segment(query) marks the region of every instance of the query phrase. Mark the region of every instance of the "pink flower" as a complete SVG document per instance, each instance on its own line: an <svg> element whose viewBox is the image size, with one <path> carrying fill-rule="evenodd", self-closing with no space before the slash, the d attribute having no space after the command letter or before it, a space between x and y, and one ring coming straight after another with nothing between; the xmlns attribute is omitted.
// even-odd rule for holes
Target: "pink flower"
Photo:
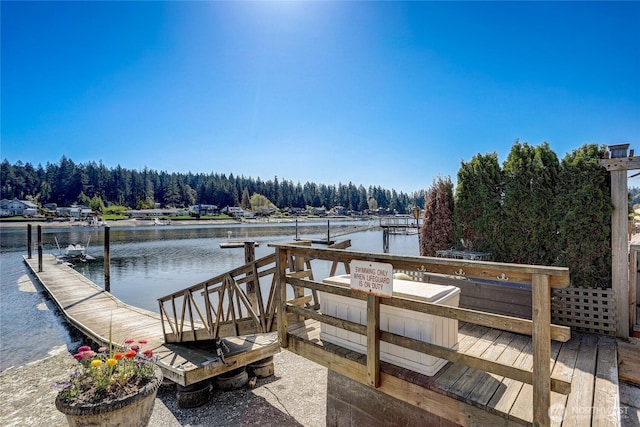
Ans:
<svg viewBox="0 0 640 427"><path fill-rule="evenodd" d="M132 339L127 339L123 342L126 344L130 344L134 342L136 340Z"/></svg>
<svg viewBox="0 0 640 427"><path fill-rule="evenodd" d="M91 351L91 347L87 346L82 346L78 349L78 353L81 353L87 351Z"/></svg>
<svg viewBox="0 0 640 427"><path fill-rule="evenodd" d="M90 351L83 351L81 354L83 359L90 359L96 355L97 354L93 351L89 350Z"/></svg>
<svg viewBox="0 0 640 427"><path fill-rule="evenodd" d="M137 345L133 345L132 347L131 345L131 350L133 350L137 352L139 351L140 347Z"/></svg>
<svg viewBox="0 0 640 427"><path fill-rule="evenodd" d="M99 353L103 353L107 351L107 347L103 346L99 348L98 351Z"/></svg>
<svg viewBox="0 0 640 427"><path fill-rule="evenodd" d="M79 360L83 358L83 357L82 353L77 353L73 355L74 359Z"/></svg>
<svg viewBox="0 0 640 427"><path fill-rule="evenodd" d="M138 343L141 344L147 344L148 341L144 339L140 339L139 341L138 339Z"/></svg>

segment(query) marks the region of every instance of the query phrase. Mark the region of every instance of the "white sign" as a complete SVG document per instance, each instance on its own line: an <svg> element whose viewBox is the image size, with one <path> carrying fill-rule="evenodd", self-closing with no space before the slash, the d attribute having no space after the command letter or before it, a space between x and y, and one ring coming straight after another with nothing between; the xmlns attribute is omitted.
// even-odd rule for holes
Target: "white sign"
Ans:
<svg viewBox="0 0 640 427"><path fill-rule="evenodd" d="M391 297L393 290L393 268L392 264L372 262L357 260L352 260L350 264L350 286L352 290L359 291L385 297Z"/></svg>

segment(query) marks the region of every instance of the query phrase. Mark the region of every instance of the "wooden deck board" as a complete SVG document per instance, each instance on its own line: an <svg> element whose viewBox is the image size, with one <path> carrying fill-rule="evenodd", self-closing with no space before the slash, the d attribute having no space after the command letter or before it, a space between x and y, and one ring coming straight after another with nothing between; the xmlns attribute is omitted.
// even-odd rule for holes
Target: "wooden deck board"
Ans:
<svg viewBox="0 0 640 427"><path fill-rule="evenodd" d="M500 413L508 414L510 411L519 393L523 383L510 378L503 377L501 384L503 392L494 394L488 402L487 407L488 408ZM514 366L525 368L531 368L532 362L532 344L530 339L528 339L526 344L521 351L513 363Z"/></svg>
<svg viewBox="0 0 640 427"><path fill-rule="evenodd" d="M401 367L383 362L380 367L384 377L404 382L403 386L394 383L394 387L414 391L410 401L426 410L436 410L426 402L437 402L448 407L436 409L437 414L464 425L477 425L477 419L465 419L464 415L452 413L452 407L475 414L483 410L485 420L491 420L492 425L532 425L532 389L530 385L496 375L478 371L449 362L434 376L429 377ZM616 372L610 358L603 353L598 359L598 336L576 333L567 343L553 342L551 357L552 377L572 381L572 391L568 396L557 393L551 393L552 410L560 409L560 418L556 410L551 418L553 426L582 426L599 425L595 411L590 410L595 400L596 366ZM488 328L460 322L458 351L476 354L484 358L530 369L532 364L531 340L530 336L492 330ZM360 374L353 374L353 379L366 378L366 356L333 344L323 343L319 338L319 322L309 320L303 323L289 326L289 331L296 334L290 342L290 350L302 355L339 372L359 366ZM394 395L398 390L384 391L387 386L381 386L380 390ZM350 368L345 368L345 363L357 363ZM333 356L327 359L323 354L330 352ZM425 402L420 402L420 396L424 396ZM586 406L589 410L585 415L584 410ZM605 346L606 339L599 344ZM562 411L566 406L564 419Z"/></svg>
<svg viewBox="0 0 640 427"><path fill-rule="evenodd" d="M511 418L530 423L533 419L533 408L531 404L533 400L533 385L523 383L509 414ZM551 353L550 355L552 363L552 368L561 348L561 343L553 341L551 347ZM532 359L531 357L531 365L526 368L533 368Z"/></svg>
<svg viewBox="0 0 640 427"><path fill-rule="evenodd" d="M606 336L600 336L598 340L598 348L596 377L594 386L595 390L593 405L592 424L593 427L615 426L620 424L620 411L618 375L617 366L617 361L616 342L615 338Z"/></svg>
<svg viewBox="0 0 640 427"><path fill-rule="evenodd" d="M590 414L585 414L584 408L591 408L593 401L594 386L595 382L594 380L597 358L597 336L588 334L581 335L580 352L580 357L577 359L572 381L572 393L568 396L563 423L563 427L580 427L590 424Z"/></svg>
<svg viewBox="0 0 640 427"><path fill-rule="evenodd" d="M467 368L454 384L448 389L449 393L459 396L465 399L470 392L484 382L493 383L496 389L498 385L486 372L471 368ZM508 344L512 341L513 335L506 332L503 333L498 330L494 330L497 334L497 336L486 334L482 339L491 340L481 353L476 355L486 359L495 361L506 348Z"/></svg>
<svg viewBox="0 0 640 427"><path fill-rule="evenodd" d="M627 381L635 384L640 385L640 338L631 337L628 341L619 339L617 341L617 345L619 365L618 374L620 380Z"/></svg>
<svg viewBox="0 0 640 427"><path fill-rule="evenodd" d="M225 342L231 350L224 357L232 366L227 366L219 359L211 342L202 342L185 345L165 344L160 314L125 304L68 266L58 263L54 256L46 254L43 258L43 272L37 272L37 260L24 258L26 262L68 321L100 345L107 345L110 339L113 344L121 344L128 338L148 340L144 347L153 350L158 359L158 365L168 379L184 386L198 382L236 368L268 357L280 351L276 333L258 334L236 337L226 337ZM168 323L164 321L166 330L170 330Z"/></svg>
<svg viewBox="0 0 640 427"><path fill-rule="evenodd" d="M501 384L504 378L504 377L494 374L487 374L493 379L490 381L483 382L476 387L468 394L467 399L475 402L483 407L487 407L489 400L493 398L493 396L502 394L504 390L504 385L501 390ZM529 340L528 337L521 335L516 335L505 350L501 354L496 361L507 364L513 364L514 362L520 355Z"/></svg>

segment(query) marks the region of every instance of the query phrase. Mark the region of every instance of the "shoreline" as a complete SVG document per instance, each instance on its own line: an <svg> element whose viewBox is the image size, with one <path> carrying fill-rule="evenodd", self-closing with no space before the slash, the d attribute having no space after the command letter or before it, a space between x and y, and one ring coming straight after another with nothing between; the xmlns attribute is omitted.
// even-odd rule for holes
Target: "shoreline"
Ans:
<svg viewBox="0 0 640 427"><path fill-rule="evenodd" d="M260 219L191 219L177 219L171 220L171 224L165 225L154 225L151 219L130 219L110 220L106 222L109 227L139 227L190 226L199 225L203 226L222 225L260 225L273 224L294 225L296 222L303 223L325 221L358 221L377 220L377 217L364 218L338 217L325 217L319 218L300 217L298 218L268 218L264 220ZM87 221L42 221L36 220L14 221L0 220L0 229L14 229L25 228L30 224L34 227L40 225L44 228L76 228L101 229L105 226L90 226Z"/></svg>

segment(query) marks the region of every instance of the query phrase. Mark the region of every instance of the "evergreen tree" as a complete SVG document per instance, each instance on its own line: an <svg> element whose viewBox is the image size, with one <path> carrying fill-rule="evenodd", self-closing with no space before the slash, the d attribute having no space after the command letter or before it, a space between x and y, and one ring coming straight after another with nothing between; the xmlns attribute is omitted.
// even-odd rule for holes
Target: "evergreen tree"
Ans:
<svg viewBox="0 0 640 427"><path fill-rule="evenodd" d="M457 175L457 185L455 195L455 213L454 217L456 241L461 243L465 250L501 253L501 235L500 228L502 220L502 172L498 160L497 152L485 155L477 154L468 163L463 161Z"/></svg>
<svg viewBox="0 0 640 427"><path fill-rule="evenodd" d="M558 183L559 162L557 157L546 142L535 147L516 141L504 165L504 192L503 219L504 253L495 254L496 260L515 263L551 265L555 260L554 250L557 246L558 219L554 215L555 196Z"/></svg>
<svg viewBox="0 0 640 427"><path fill-rule="evenodd" d="M453 216L454 211L453 185L450 177L438 177L433 183L427 193L424 210L424 221L420 231L421 236L420 241L420 254L423 256L435 256L437 250L451 249L455 245Z"/></svg>
<svg viewBox="0 0 640 427"><path fill-rule="evenodd" d="M613 208L610 197L611 191L610 174L604 167L600 166L598 160L606 157L606 147L589 143L563 157L554 214L559 220L559 224L555 265L564 266L569 268L573 286L593 288L598 287L611 288L611 215Z"/></svg>
<svg viewBox="0 0 640 427"><path fill-rule="evenodd" d="M251 208L251 203L248 189L246 186L243 190L242 194L242 198L240 207L245 210Z"/></svg>

